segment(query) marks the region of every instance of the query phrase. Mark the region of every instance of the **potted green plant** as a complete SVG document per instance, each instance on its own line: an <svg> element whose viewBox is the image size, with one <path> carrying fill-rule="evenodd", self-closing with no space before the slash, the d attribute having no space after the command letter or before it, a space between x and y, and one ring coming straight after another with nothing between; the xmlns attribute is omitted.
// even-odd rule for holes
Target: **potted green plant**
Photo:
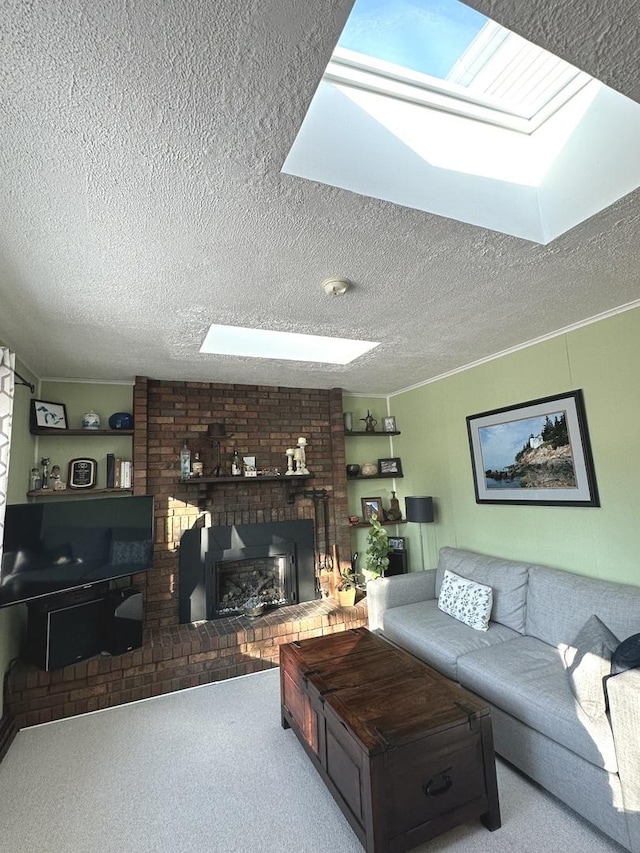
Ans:
<svg viewBox="0 0 640 853"><path fill-rule="evenodd" d="M367 548L365 554L365 566L363 573L365 581L372 580L382 577L389 564L389 551L388 536L387 532L378 519L377 514L374 513L370 519L370 527L367 537Z"/></svg>
<svg viewBox="0 0 640 853"><path fill-rule="evenodd" d="M355 577L354 574L345 569L341 570L341 580L337 587L338 600L341 607L351 606L355 605L356 589Z"/></svg>

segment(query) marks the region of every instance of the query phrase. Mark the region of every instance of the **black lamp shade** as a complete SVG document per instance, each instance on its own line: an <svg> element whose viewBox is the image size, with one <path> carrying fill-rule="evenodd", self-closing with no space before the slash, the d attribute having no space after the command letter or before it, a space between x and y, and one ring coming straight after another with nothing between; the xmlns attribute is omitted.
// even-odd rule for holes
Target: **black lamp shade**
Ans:
<svg viewBox="0 0 640 853"><path fill-rule="evenodd" d="M429 523L434 521L434 513L433 498L429 496L411 496L405 498L406 518L407 522Z"/></svg>
<svg viewBox="0 0 640 853"><path fill-rule="evenodd" d="M208 437L214 439L227 437L226 431L226 427L224 423L209 423L207 431Z"/></svg>

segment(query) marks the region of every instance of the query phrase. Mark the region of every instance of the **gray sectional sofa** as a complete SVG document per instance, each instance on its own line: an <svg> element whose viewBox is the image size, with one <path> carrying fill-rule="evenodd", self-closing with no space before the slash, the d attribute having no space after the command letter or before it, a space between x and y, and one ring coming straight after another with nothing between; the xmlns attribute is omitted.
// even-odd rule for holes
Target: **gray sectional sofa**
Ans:
<svg viewBox="0 0 640 853"><path fill-rule="evenodd" d="M369 581L367 588L369 626L483 698L491 706L496 752L633 853L640 853L640 669L633 669L602 679L598 669L611 667L593 628L599 621L620 641L640 632L640 587L597 580L540 565L511 561L446 547L441 549L437 569ZM445 570L491 587L493 602L488 631L476 630L440 610L437 601Z"/></svg>

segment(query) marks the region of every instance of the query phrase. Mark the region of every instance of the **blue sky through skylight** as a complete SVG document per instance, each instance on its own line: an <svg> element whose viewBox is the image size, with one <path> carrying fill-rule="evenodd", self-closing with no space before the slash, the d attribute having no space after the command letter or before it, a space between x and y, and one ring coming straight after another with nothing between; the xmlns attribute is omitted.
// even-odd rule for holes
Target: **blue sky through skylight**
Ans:
<svg viewBox="0 0 640 853"><path fill-rule="evenodd" d="M456 0L357 0L338 43L339 47L351 50L419 72L443 79L486 22L487 18Z"/></svg>

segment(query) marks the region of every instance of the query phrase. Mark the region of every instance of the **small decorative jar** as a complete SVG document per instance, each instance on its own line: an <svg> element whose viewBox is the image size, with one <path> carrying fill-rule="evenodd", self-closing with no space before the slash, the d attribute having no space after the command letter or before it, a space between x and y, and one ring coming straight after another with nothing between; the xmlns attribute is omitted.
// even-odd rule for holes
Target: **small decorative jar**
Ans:
<svg viewBox="0 0 640 853"><path fill-rule="evenodd" d="M365 477L370 477L378 475L378 467L376 463L371 462L367 462L361 465L361 475Z"/></svg>
<svg viewBox="0 0 640 853"><path fill-rule="evenodd" d="M91 410L82 415L82 429L92 429L96 430L100 428L101 420L99 414L92 410Z"/></svg>

